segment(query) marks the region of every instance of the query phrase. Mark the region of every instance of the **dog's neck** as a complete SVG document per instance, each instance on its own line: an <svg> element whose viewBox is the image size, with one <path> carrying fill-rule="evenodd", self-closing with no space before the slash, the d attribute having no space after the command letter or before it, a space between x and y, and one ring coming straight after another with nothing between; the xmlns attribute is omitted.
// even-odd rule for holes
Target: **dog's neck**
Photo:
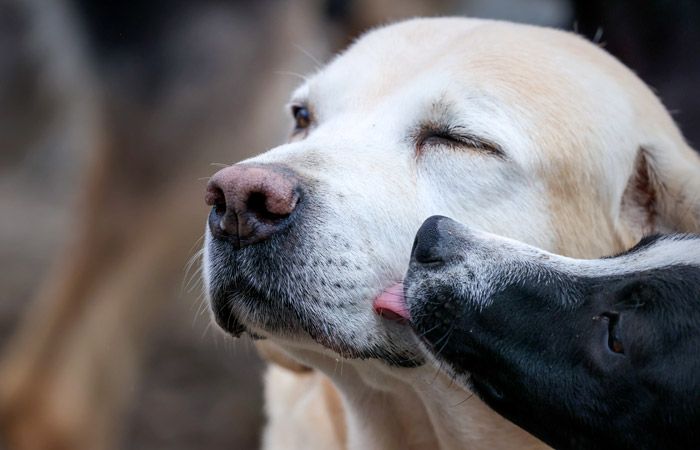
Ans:
<svg viewBox="0 0 700 450"><path fill-rule="evenodd" d="M311 351L294 349L289 353L326 374L340 392L344 407L348 449L463 448L547 448L543 444L494 412L470 392L459 387L446 375L430 365L409 369L390 368L380 361L338 360Z"/></svg>

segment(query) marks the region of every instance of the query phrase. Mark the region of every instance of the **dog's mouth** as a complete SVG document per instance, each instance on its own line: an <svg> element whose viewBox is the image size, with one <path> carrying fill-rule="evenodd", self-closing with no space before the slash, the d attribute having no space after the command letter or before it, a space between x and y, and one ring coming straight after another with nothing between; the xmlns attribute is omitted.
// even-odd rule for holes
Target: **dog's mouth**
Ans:
<svg viewBox="0 0 700 450"><path fill-rule="evenodd" d="M276 305L293 303L293 300L266 297L256 289L239 285L226 289L227 295L217 295L218 300L211 301L215 322L225 331L236 338L244 334L256 340L277 337L288 339L297 339L300 331L319 344L346 359L378 359L397 367L415 367L423 364L423 359L413 344L412 334L405 318L386 309L375 312L384 327L364 334L346 330L343 323L332 321L320 314L311 317L290 308L261 307L252 305L257 304Z"/></svg>
<svg viewBox="0 0 700 450"><path fill-rule="evenodd" d="M315 263L307 260L304 265L284 265L278 257L269 257L268 244L240 250L233 250L221 242L213 240L208 243L206 278L211 307L215 321L226 332L237 337L245 334L255 338L280 338L286 342L310 339L346 359L380 359L392 366L413 367L424 362L405 317L406 310L398 307L376 308L378 304L388 305L403 289L389 281L384 283L385 289L380 288L377 280L364 281L367 271L349 271L345 279L322 272L320 276L314 278L306 270ZM322 259L326 264L331 259L326 256ZM374 303L376 312L371 308Z"/></svg>
<svg viewBox="0 0 700 450"><path fill-rule="evenodd" d="M405 308L411 329L422 345L425 353L431 356L437 364L462 383L469 385L470 375L482 373L483 350L476 335L472 332L476 331L466 305L470 302L456 292L451 277L444 276L433 269L427 271L413 263L404 280L404 290L401 297L402 304L397 311Z"/></svg>
<svg viewBox="0 0 700 450"><path fill-rule="evenodd" d="M255 331L244 323L238 309L233 307L233 302L244 302L242 303L254 302L260 304L271 304L270 299L265 298L264 294L254 287L239 280L229 284L227 289L223 290L217 290L211 296L211 306L214 319L217 325L227 333L235 337L240 337L245 333L253 339L262 339L266 338L262 334Z"/></svg>

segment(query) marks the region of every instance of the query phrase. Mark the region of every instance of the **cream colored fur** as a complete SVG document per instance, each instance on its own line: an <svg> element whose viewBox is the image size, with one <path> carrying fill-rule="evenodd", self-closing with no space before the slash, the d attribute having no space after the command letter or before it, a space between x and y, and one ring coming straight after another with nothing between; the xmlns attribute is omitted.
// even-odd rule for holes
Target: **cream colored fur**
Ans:
<svg viewBox="0 0 700 450"><path fill-rule="evenodd" d="M345 272L340 267L331 269L359 285L330 296L330 301L357 300L362 307L352 311L318 310L318 318L330 324L343 324L331 342L348 343L345 333L353 332L352 345L380 339L388 346L411 347L407 331L374 315L371 300L404 273L413 235L424 218L438 214L557 253L580 258L598 257L631 247L644 233L658 229L699 230L700 163L659 101L637 77L607 53L574 34L529 26L478 20L445 18L413 20L381 28L365 35L297 90L291 101L308 103L316 120L307 136L258 156L252 161L281 163L324 186L319 194L329 209L316 233L321 244L331 235L371 241L373 247L345 255L362 267L365 273ZM379 360L346 359L303 334L283 338L247 324L288 360L315 370L296 372L272 364L266 378L269 423L264 440L266 448L328 449L483 448L538 448L544 445L493 412L431 364L412 369L392 367ZM410 132L419 123L446 120L502 147L505 156L501 159L476 148L448 148L439 145L417 151ZM339 251L330 244L312 249L309 259ZM342 206L337 193L348 194ZM639 173L643 181L632 184Z"/></svg>

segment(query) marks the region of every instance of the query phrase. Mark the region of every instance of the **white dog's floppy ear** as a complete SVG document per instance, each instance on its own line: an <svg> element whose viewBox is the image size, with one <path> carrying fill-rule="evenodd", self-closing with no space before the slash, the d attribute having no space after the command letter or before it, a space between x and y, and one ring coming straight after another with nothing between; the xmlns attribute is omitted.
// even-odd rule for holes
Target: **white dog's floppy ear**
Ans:
<svg viewBox="0 0 700 450"><path fill-rule="evenodd" d="M651 148L640 148L635 161L635 166L624 193L621 208L622 219L636 239L654 232L687 232L700 233L700 157L691 149L686 147L678 151L664 152Z"/></svg>

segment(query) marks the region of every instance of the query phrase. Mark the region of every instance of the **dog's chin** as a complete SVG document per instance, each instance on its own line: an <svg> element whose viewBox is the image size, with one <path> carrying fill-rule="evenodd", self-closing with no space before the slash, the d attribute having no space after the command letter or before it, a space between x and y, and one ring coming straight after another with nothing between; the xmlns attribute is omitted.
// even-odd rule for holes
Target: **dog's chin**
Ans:
<svg viewBox="0 0 700 450"><path fill-rule="evenodd" d="M376 359L395 367L416 367L424 364L424 359L417 347L412 332L407 326L380 319L383 323L381 329L374 331L367 331L360 337L357 332L348 331L347 323L320 311L315 314L297 310L293 306L295 302L290 299L271 298L251 287L238 283L210 292L210 303L215 323L227 333L235 337L247 335L254 339L275 338L284 342L306 342L310 340L320 346L319 352L325 354L330 350L336 357L358 360ZM372 329L369 325L366 330Z"/></svg>

